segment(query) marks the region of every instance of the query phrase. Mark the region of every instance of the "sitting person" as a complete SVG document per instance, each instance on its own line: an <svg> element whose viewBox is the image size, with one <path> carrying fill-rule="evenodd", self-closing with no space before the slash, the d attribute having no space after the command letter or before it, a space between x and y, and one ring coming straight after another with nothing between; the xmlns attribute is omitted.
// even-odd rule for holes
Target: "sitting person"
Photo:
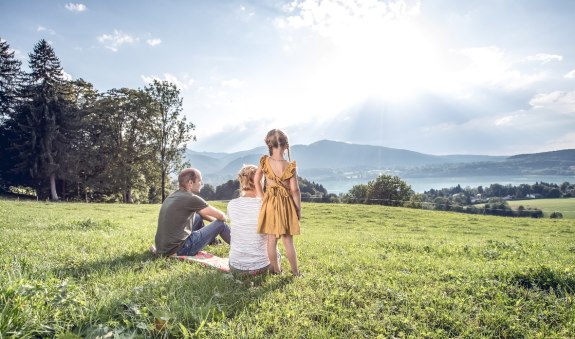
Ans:
<svg viewBox="0 0 575 339"><path fill-rule="evenodd" d="M231 240L229 258L230 272L251 275L256 275L268 271L270 264L267 253L267 235L257 233L258 220L261 204L261 199L256 197L254 178L257 167L254 165L244 165L238 174L240 186L240 197L232 200L228 204L227 211L231 221Z"/></svg>
<svg viewBox="0 0 575 339"><path fill-rule="evenodd" d="M193 168L188 168L181 171L178 177L179 189L168 196L162 204L159 214L157 230L155 237L155 254L170 256L175 254L181 256L194 256L207 245L214 242L218 234L226 243L230 244L230 227L225 223L226 219L225 213L209 205L204 199L193 193L198 193L203 185L200 171ZM203 219L210 221L209 225L203 226Z"/></svg>

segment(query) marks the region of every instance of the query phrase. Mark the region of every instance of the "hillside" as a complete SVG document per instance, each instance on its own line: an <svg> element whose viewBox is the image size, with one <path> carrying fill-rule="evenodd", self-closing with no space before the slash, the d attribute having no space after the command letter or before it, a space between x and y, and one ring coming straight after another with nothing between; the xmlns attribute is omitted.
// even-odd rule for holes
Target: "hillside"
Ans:
<svg viewBox="0 0 575 339"><path fill-rule="evenodd" d="M283 274L258 277L240 277L181 260L154 257L147 248L154 242L159 205L145 204L100 204L27 202L0 200L1 221L0 282L0 338L88 338L103 337L158 338L401 338L575 338L573 303L575 296L575 234L572 220L506 218L369 205L304 203L302 207L302 234L294 238L303 278L293 278L286 256L282 258ZM229 257L229 245L207 246L206 251L222 257ZM227 204L214 202L215 206L225 211Z"/></svg>
<svg viewBox="0 0 575 339"><path fill-rule="evenodd" d="M354 178L362 178L371 179L383 172L393 173L402 177L437 177L540 174L551 175L575 175L575 150L567 150L510 156L512 157L479 155L431 155L408 150L369 145L362 145L326 140L322 140L308 145L293 145L291 151L293 158L297 160L300 175L312 181L335 180ZM186 155L192 166L201 169L206 183L219 184L234 177L243 164L256 164L261 156L267 153L265 146L233 153L215 153L187 151Z"/></svg>

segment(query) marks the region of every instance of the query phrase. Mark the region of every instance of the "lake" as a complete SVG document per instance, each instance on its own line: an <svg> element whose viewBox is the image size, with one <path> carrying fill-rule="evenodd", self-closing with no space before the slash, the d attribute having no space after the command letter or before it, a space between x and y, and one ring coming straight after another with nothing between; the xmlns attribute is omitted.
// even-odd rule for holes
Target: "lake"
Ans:
<svg viewBox="0 0 575 339"><path fill-rule="evenodd" d="M566 181L571 183L575 183L575 177L571 176L530 175L524 176L488 176L466 177L446 177L424 178L401 178L417 193L422 193L431 189L451 188L459 184L462 188L482 186L485 187L495 183L505 185L509 184L516 186L523 184L533 185L537 182L543 182L561 184ZM328 192L337 194L346 193L355 185L362 184L367 184L368 180L327 180L316 182L322 185Z"/></svg>

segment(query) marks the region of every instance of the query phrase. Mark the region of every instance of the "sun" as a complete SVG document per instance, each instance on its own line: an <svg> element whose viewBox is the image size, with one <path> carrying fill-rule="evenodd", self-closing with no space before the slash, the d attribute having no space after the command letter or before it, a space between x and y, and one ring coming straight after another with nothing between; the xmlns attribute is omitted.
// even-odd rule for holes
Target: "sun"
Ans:
<svg viewBox="0 0 575 339"><path fill-rule="evenodd" d="M414 23L407 20L399 21L384 21L374 24L356 25L333 37L333 44L332 49L326 52L321 64L314 76L315 86L322 89L326 97L351 100L355 101L367 97L374 97L389 101L401 101L408 100L419 92L431 88L436 85L440 77L438 73L440 64L437 57L437 49L430 37Z"/></svg>

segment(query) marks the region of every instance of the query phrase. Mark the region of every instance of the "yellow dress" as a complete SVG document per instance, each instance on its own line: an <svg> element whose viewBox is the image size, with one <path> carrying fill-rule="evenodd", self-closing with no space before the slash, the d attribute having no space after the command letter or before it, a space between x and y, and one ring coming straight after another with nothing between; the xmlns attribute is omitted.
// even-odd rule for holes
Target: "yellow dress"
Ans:
<svg viewBox="0 0 575 339"><path fill-rule="evenodd" d="M278 238L282 235L300 235L300 223L297 214L297 208L294 201L289 192L289 187L284 184L284 182L294 176L296 168L296 161L290 162L280 177L274 173L269 163L269 157L265 155L261 157L259 164L265 178L266 186L258 221L258 233L265 234L274 234Z"/></svg>

